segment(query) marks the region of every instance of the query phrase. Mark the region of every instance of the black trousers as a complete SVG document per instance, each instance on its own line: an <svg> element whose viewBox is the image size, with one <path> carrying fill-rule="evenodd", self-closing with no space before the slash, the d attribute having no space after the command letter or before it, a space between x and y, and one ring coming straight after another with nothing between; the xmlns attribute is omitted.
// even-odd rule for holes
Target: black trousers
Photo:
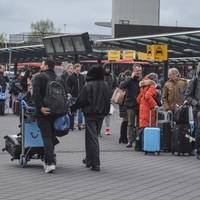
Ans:
<svg viewBox="0 0 200 200"><path fill-rule="evenodd" d="M72 114L69 114L70 122L70 129L73 130L74 128L74 113L70 113Z"/></svg>
<svg viewBox="0 0 200 200"><path fill-rule="evenodd" d="M120 140L123 142L128 142L127 135L127 131L128 121L127 121L123 119L122 123L121 121L120 132Z"/></svg>
<svg viewBox="0 0 200 200"><path fill-rule="evenodd" d="M98 135L100 134L101 126L102 128L103 119L101 118L96 119L92 118L85 117L85 127L86 125L85 134L85 142L86 156L87 164L89 164L92 166L100 165L100 150L99 146Z"/></svg>
<svg viewBox="0 0 200 200"><path fill-rule="evenodd" d="M54 147L56 143L56 135L55 137L53 126L55 118L51 116L44 116L37 118L38 127L40 128L40 129L43 140L44 146L44 154L45 163L49 165L53 164L57 164L55 162L54 150Z"/></svg>

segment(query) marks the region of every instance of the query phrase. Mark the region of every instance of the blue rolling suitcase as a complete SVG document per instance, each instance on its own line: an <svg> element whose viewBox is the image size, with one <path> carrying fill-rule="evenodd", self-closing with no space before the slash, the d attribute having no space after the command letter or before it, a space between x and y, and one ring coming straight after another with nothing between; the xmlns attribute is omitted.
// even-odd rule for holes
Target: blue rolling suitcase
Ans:
<svg viewBox="0 0 200 200"><path fill-rule="evenodd" d="M146 127L145 129L144 127L143 138L143 149L145 154L150 153L157 153L158 156L160 153L160 128L158 127ZM151 111L150 113L150 125L151 123ZM156 117L156 125L157 123L157 115Z"/></svg>

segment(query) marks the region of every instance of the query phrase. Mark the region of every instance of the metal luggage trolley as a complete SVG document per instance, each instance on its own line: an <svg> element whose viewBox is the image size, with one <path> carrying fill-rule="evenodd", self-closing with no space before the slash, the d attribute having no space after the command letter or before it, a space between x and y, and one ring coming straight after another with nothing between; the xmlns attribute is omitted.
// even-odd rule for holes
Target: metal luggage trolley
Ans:
<svg viewBox="0 0 200 200"><path fill-rule="evenodd" d="M21 136L22 140L21 147L21 153L20 157L19 162L22 167L25 167L30 159L39 159L43 160L44 155L43 142L40 130L37 125L37 123L34 118L35 113L36 111L34 107L32 107L28 106L26 102L23 99L21 102Z"/></svg>

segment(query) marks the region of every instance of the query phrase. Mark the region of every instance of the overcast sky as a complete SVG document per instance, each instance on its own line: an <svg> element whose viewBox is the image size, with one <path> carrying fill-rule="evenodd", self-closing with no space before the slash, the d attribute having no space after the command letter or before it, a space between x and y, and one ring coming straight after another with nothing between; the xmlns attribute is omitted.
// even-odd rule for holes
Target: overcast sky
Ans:
<svg viewBox="0 0 200 200"><path fill-rule="evenodd" d="M54 22L56 28L59 28L63 33L66 29L66 32L71 32L78 33L86 31L90 33L109 34L112 32L109 28L105 28L94 25L94 22L99 21L110 21L112 14L112 0L0 0L0 33L7 33L5 34L28 32L30 31L30 24L39 20L48 18ZM161 25L170 25L175 26L177 22L179 26L194 26L200 27L200 0L161 0L161 15L160 19Z"/></svg>

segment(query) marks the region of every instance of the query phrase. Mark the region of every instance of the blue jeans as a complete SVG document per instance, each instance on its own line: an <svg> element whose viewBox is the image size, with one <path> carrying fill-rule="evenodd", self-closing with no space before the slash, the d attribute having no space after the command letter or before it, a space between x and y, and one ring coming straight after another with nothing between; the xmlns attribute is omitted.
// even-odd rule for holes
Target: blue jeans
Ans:
<svg viewBox="0 0 200 200"><path fill-rule="evenodd" d="M77 116L78 126L82 125L83 123L83 112L80 111L82 110L77 110Z"/></svg>

